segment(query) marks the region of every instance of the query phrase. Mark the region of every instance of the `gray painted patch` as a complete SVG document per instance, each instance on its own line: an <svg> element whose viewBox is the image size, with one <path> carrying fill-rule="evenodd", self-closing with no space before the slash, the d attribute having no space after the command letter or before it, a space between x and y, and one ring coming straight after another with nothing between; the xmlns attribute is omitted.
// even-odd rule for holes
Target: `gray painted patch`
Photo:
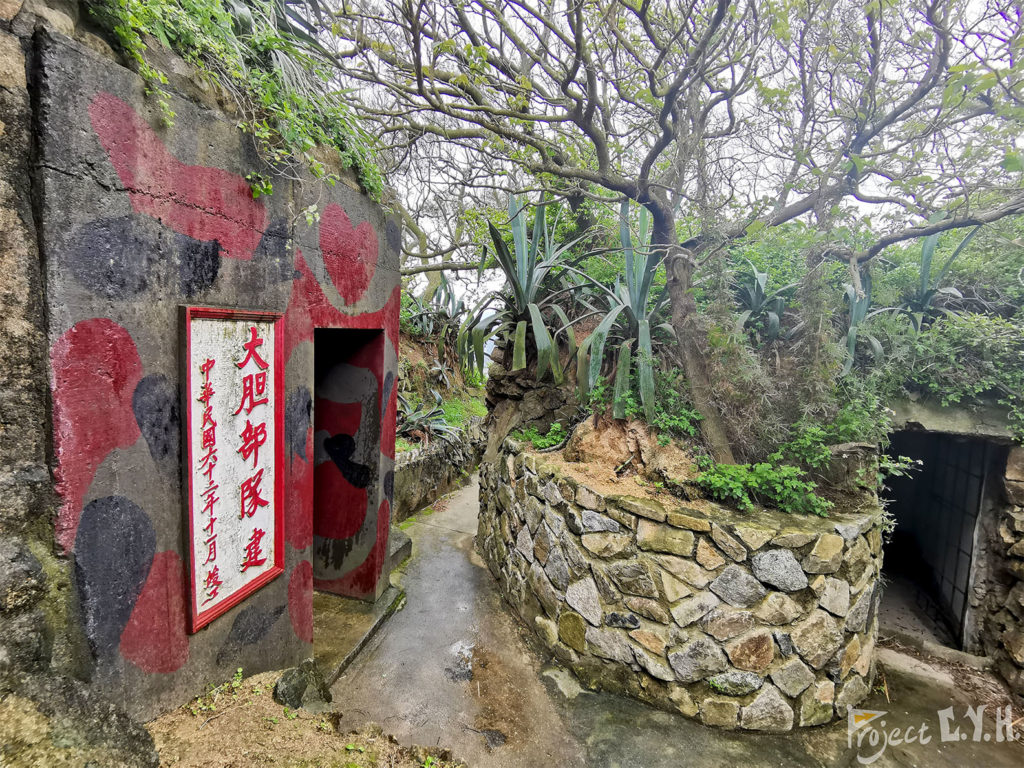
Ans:
<svg viewBox="0 0 1024 768"><path fill-rule="evenodd" d="M181 431L180 400L177 386L161 374L150 374L139 381L132 398L132 409L139 429L145 439L152 457L162 471L172 476L177 476L180 471L180 437Z"/></svg>
<svg viewBox="0 0 1024 768"><path fill-rule="evenodd" d="M109 496L91 501L83 510L75 542L75 582L79 597L85 630L94 658L109 661L118 648L120 636L130 617L136 601L149 573L156 547L156 535L151 521L144 511L132 501L122 496Z"/></svg>

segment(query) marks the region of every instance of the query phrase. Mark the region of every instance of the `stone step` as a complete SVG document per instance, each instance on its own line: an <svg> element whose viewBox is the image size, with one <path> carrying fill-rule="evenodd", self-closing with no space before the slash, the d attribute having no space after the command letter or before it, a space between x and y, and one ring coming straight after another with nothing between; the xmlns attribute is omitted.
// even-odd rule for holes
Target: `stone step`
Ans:
<svg viewBox="0 0 1024 768"><path fill-rule="evenodd" d="M388 618L403 606L405 599L405 592L391 585L374 603L317 591L313 597L314 625L314 658L328 685L332 685L357 656Z"/></svg>
<svg viewBox="0 0 1024 768"><path fill-rule="evenodd" d="M389 548L387 560L385 564L385 573L390 573L408 559L412 554L412 542L409 536L404 531L399 528L392 526L389 537Z"/></svg>

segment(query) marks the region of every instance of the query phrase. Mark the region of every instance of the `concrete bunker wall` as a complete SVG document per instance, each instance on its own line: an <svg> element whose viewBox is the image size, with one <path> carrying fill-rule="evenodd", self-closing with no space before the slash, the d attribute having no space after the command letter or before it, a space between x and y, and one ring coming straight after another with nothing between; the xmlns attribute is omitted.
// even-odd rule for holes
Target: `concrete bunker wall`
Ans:
<svg viewBox="0 0 1024 768"><path fill-rule="evenodd" d="M399 225L348 180L324 191L319 221L308 224L300 212L321 189L313 179L273 178L274 194L254 199L245 175L261 168L248 137L188 80L186 64L174 60L173 98L174 126L164 127L140 77L121 66L105 43L57 13L64 36L26 11L0 29L0 112L0 260L6 272L1 370L13 386L5 391L0 446L5 490L0 525L0 582L6 587L2 610L4 673L51 670L76 676L138 717L147 718L181 703L242 666L247 673L293 665L312 654L314 440L312 416L315 328L375 329L382 339L373 361L364 362L375 390L355 407L374 409L372 436L355 424L347 433L373 478L350 513L345 571L332 573L347 594L374 597L386 556L393 480L399 297ZM182 479L182 305L212 306L282 313L285 352L284 573L195 635L186 634L188 542Z"/></svg>
<svg viewBox="0 0 1024 768"><path fill-rule="evenodd" d="M496 462L481 464L480 521L477 544L505 599L547 648L588 686L624 693L715 726L777 732L829 722L860 702L868 693L873 680L882 546L881 509L823 519L768 512L746 515L714 506L709 514L677 503L599 494L507 439Z"/></svg>

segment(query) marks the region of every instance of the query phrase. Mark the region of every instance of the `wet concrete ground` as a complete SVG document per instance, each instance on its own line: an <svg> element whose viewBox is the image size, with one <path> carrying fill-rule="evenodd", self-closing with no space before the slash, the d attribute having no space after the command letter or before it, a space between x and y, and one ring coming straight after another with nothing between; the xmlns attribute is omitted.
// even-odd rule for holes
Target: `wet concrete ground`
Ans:
<svg viewBox="0 0 1024 768"><path fill-rule="evenodd" d="M895 656L886 678L890 703L879 690L862 707L887 712L878 734L928 723L929 744L849 743L845 723L778 736L721 731L619 696L582 691L571 674L547 659L502 604L493 579L472 547L476 526L478 485L475 481L453 495L443 509L408 527L415 551L400 577L408 598L404 608L391 617L333 686L335 705L343 712L339 727L347 731L375 721L405 744L443 744L474 768L570 768L632 768L748 766L838 766L869 764L881 766L1014 767L1024 766L1024 747L1017 743L997 743L995 722L986 721L975 743L973 726L964 716L966 705L982 703L969 687ZM940 742L938 710L953 705L964 740Z"/></svg>
<svg viewBox="0 0 1024 768"><path fill-rule="evenodd" d="M941 616L939 607L923 588L916 584L905 574L887 575L887 582L879 610L880 631L884 634L902 634L914 636L930 642L952 647L956 644L952 633Z"/></svg>

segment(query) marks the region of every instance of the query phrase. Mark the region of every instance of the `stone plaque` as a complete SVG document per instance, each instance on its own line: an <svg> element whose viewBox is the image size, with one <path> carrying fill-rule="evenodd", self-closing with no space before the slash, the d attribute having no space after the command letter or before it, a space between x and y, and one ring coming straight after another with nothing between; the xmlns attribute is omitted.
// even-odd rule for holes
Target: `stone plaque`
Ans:
<svg viewBox="0 0 1024 768"><path fill-rule="evenodd" d="M284 398L282 315L222 309L190 307L185 312L187 491L189 527L191 603L190 632L196 631L284 572L283 508L284 456L283 402Z"/></svg>

